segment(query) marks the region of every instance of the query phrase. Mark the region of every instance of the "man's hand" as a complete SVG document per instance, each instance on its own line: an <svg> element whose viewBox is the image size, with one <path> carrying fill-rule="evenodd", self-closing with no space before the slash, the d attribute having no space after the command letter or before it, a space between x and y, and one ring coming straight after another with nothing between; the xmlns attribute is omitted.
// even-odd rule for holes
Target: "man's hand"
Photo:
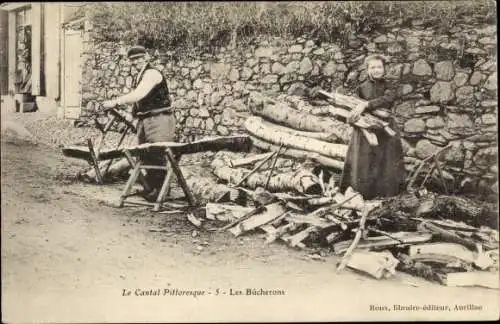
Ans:
<svg viewBox="0 0 500 324"><path fill-rule="evenodd" d="M113 108L117 106L116 100L107 100L102 103L103 108L108 109Z"/></svg>

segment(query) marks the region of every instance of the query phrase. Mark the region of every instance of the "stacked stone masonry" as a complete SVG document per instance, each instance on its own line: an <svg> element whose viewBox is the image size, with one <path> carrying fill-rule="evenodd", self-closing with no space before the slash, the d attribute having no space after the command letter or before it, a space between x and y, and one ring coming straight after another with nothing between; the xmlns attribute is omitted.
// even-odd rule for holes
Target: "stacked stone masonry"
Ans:
<svg viewBox="0 0 500 324"><path fill-rule="evenodd" d="M441 147L451 144L452 148L443 157L449 170L463 177L474 179L483 186L491 186L496 182L497 130L497 51L496 25L459 25L449 33L440 33L432 28L392 28L388 32L351 38L347 44L319 43L305 39L288 40L270 37L258 40L257 44L243 48L221 48L214 53L202 53L190 56L175 52L161 53L153 49L150 53L155 65L167 78L178 123L177 132L181 141L213 135L226 135L243 132L242 123L250 115L245 102L251 90L277 94L300 88L300 84L319 85L328 90L351 90L366 78L366 72L362 64L364 58L370 53L381 53L388 56L387 77L400 96L393 109L404 136L416 149L410 153L419 158L424 158ZM128 44L97 42L90 35L85 56L83 83L83 117L95 109L98 102L130 91L133 77L138 73L128 62L124 55ZM90 34L98 32L95 28L86 32Z"/></svg>

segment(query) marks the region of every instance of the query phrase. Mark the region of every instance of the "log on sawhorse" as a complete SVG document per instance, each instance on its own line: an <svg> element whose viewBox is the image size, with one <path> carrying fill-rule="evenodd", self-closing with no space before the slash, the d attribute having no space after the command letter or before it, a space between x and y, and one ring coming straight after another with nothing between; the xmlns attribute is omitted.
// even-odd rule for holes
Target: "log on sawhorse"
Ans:
<svg viewBox="0 0 500 324"><path fill-rule="evenodd" d="M231 136L221 136L213 138L207 138L188 143L170 142L166 142L146 143L131 147L126 148L131 154L136 155L146 151L153 153L157 153L162 154L166 148L170 148L174 154L192 154L200 152L211 151L215 152L223 150L227 150L237 152L249 152L252 147L252 141L249 135L235 135ZM88 160L89 156L88 148L80 146L69 146L62 149L64 156ZM100 151L99 158L103 160L114 159L123 157L123 148L117 148L112 150Z"/></svg>
<svg viewBox="0 0 500 324"><path fill-rule="evenodd" d="M146 191L150 190L142 172L142 170L165 170L166 172L160 191L156 200L154 203L139 203L142 205L153 206L153 211L159 211L165 201L166 197L170 192L172 177L175 176L184 193L186 199L191 207L195 207L197 203L187 184L185 178L171 149L167 147L164 151L167 161L166 165L162 166L154 165L144 165L142 161L134 161L133 157L130 151L126 150L123 151L128 161L132 168L131 174L127 182L123 192L120 198L119 207L123 207L127 198L136 194L137 193L132 193L132 186L139 180Z"/></svg>

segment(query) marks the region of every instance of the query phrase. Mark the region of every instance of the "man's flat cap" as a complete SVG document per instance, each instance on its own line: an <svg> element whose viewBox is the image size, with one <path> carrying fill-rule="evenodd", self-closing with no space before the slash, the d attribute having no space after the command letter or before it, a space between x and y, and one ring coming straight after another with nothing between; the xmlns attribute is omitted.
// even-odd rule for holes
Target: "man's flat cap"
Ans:
<svg viewBox="0 0 500 324"><path fill-rule="evenodd" d="M142 46L133 46L128 50L127 55L128 58L131 59L144 56L146 55L146 49Z"/></svg>

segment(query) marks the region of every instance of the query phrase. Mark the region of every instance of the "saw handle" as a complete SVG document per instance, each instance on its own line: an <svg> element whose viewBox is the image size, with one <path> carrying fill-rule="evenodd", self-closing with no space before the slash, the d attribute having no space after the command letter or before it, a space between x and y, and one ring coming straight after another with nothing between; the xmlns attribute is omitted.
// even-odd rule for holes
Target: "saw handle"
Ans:
<svg viewBox="0 0 500 324"><path fill-rule="evenodd" d="M112 117L110 117L118 120L118 121L123 123L135 133L137 132L135 125L129 121L114 108L111 108L106 110Z"/></svg>

